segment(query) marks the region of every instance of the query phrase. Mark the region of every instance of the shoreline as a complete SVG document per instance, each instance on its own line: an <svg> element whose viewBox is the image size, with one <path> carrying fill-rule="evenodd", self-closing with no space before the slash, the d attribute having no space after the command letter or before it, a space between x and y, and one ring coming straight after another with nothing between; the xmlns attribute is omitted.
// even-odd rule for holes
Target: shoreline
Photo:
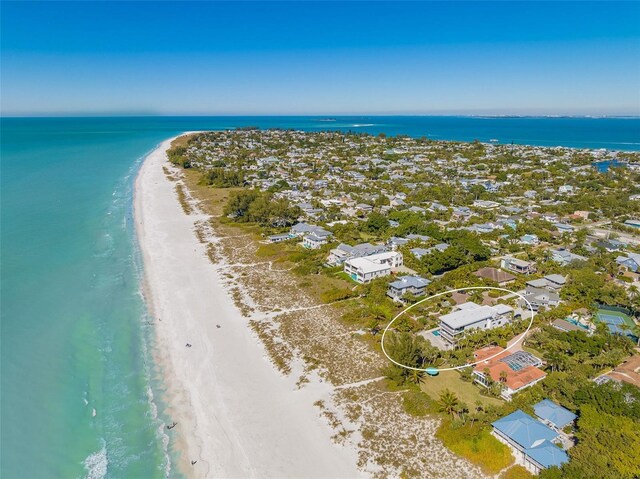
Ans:
<svg viewBox="0 0 640 479"><path fill-rule="evenodd" d="M144 264L144 294L150 316L154 319L156 344L153 355L163 372L167 413L178 425L169 432L172 451L180 453L176 466L188 477L360 477L364 474L356 467L357 453L353 448L334 444L331 440L331 431L312 404L329 393L325 385L314 381L303 389L296 389L295 379L281 375L268 358L266 350L234 303L215 265L209 260L205 246L195 237L195 222L209 217L196 211L190 214L183 211L175 191L176 183L167 178L162 166L174 172L174 167L167 162L166 152L173 138L165 141L145 158L135 181L134 204L136 232Z"/></svg>

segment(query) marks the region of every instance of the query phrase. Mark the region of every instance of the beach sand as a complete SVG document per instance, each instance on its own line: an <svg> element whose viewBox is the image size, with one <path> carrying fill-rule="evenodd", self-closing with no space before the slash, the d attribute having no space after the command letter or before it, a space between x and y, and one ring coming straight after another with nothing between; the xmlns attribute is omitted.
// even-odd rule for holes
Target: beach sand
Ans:
<svg viewBox="0 0 640 479"><path fill-rule="evenodd" d="M295 378L283 376L272 365L262 344L232 301L214 264L209 261L204 245L194 235L194 223L207 217L198 213L186 215L176 197L175 184L164 173L163 166L167 166L166 153L171 140L167 140L146 158L137 178L135 188L135 213L137 232L144 260L146 302L157 327L156 355L164 374L166 389L165 400L169 405L168 414L178 425L169 432L174 448L181 452L178 467L189 477L260 478L348 478L364 476L356 467L357 453L354 448L334 444L331 439L332 431L321 418L312 403L327 393L317 381L302 389L296 387Z"/></svg>

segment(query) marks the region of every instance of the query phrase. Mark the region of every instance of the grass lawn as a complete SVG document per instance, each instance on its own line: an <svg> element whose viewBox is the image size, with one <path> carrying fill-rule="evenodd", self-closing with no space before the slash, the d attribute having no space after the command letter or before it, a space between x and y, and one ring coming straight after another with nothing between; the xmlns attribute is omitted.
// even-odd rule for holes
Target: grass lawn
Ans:
<svg viewBox="0 0 640 479"><path fill-rule="evenodd" d="M341 271L334 274L335 277L343 280L353 285L357 285L361 283L359 283L351 278L351 276L343 271Z"/></svg>
<svg viewBox="0 0 640 479"><path fill-rule="evenodd" d="M441 393L446 389L448 389L457 395L460 401L472 408L478 399L485 405L499 405L503 403L500 399L480 395L480 391L478 387L468 382L463 381L457 371L441 371L438 376L426 376L421 386L422 391L426 393L433 399L437 401Z"/></svg>

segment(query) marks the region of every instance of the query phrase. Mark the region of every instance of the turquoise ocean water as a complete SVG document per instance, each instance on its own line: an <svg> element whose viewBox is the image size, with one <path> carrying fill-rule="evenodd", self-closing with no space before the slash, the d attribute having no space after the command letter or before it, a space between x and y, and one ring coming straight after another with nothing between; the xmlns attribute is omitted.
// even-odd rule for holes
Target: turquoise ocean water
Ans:
<svg viewBox="0 0 640 479"><path fill-rule="evenodd" d="M496 139L504 143L640 150L640 119L405 117L339 117L328 123L318 117L161 117L149 118L1 119L1 444L0 475L4 478L152 478L178 475L171 467L163 424L162 388L149 354L154 342L139 289L142 271L132 217L132 184L143 157L164 139L185 130L220 129L242 126L297 128L308 130L336 129L419 136L450 140Z"/></svg>

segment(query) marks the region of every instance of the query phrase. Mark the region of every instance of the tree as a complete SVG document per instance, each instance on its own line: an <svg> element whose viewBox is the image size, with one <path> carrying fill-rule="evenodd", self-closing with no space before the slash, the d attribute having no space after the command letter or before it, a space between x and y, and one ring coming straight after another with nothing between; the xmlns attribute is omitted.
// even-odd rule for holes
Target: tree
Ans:
<svg viewBox="0 0 640 479"><path fill-rule="evenodd" d="M424 372L419 370L411 370L410 373L409 378L412 383L419 385L422 381L424 377Z"/></svg>
<svg viewBox="0 0 640 479"><path fill-rule="evenodd" d="M415 367L419 367L419 345L415 336L408 333L390 333L385 342L385 348L389 356L399 363L406 366ZM408 381L412 370L392 364L385 370L388 378L393 380L400 385L404 384Z"/></svg>
<svg viewBox="0 0 640 479"><path fill-rule="evenodd" d="M369 214L364 226L365 231L376 234L384 232L389 226L388 220L385 216L377 212L373 212Z"/></svg>
<svg viewBox="0 0 640 479"><path fill-rule="evenodd" d="M235 191L230 194L228 201L224 208L224 214L234 218L239 221L247 221L246 215L251 205L258 197L260 193L256 190L243 190L239 191Z"/></svg>
<svg viewBox="0 0 640 479"><path fill-rule="evenodd" d="M586 405L581 408L577 426L577 434L578 444L569 451L570 461L561 467L562 477L573 479L632 479L640 476L640 430L637 426L637 422L624 417L616 416L600 412L590 405ZM549 476L540 475L544 478Z"/></svg>
<svg viewBox="0 0 640 479"><path fill-rule="evenodd" d="M458 412L459 405L460 405L458 397L454 393L447 389L446 389L440 394L438 403L439 411L451 416L453 418Z"/></svg>

